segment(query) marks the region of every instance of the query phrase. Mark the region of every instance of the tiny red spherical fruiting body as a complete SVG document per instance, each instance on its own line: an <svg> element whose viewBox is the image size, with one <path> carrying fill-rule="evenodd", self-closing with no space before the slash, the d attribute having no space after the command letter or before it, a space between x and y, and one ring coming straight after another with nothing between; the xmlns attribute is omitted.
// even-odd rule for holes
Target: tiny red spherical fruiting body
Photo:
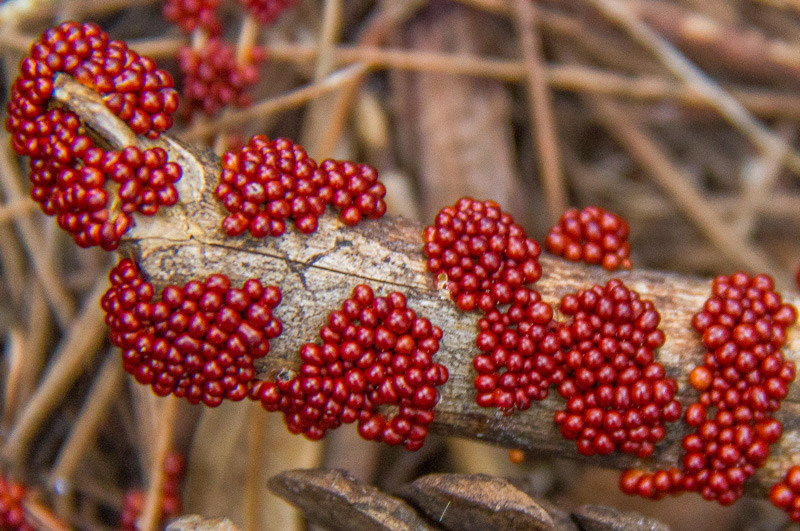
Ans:
<svg viewBox="0 0 800 531"><path fill-rule="evenodd" d="M241 288L233 288L225 275L212 274L202 282L193 280L182 286L171 285L164 288L160 300L155 300L153 287L141 277L137 266L131 259L123 259L110 273L111 286L101 299L112 343L122 350L123 368L141 383L149 385L158 396L173 394L195 404L201 402L212 407L219 405L223 399L242 400L249 392L255 376L254 361L269 353L270 341L281 334L282 322L272 313L282 299L278 287L264 285L256 279L246 280Z"/></svg>
<svg viewBox="0 0 800 531"><path fill-rule="evenodd" d="M165 522L179 515L182 509L182 498L180 490L180 486L185 466L183 457L174 451L166 456L163 466L164 480L161 493L160 512L159 522ZM136 522L144 508L147 492L141 489L134 489L126 492L120 514L120 531L136 531L138 527Z"/></svg>
<svg viewBox="0 0 800 531"><path fill-rule="evenodd" d="M789 468L781 481L774 485L770 491L769 498L772 504L788 513L791 519L796 522L800 522L800 466L796 465Z"/></svg>
<svg viewBox="0 0 800 531"><path fill-rule="evenodd" d="M31 45L30 54L20 65L20 74L12 87L8 108L7 130L24 143L27 132L35 128L35 119L45 113L52 93L55 75L60 72L66 73L101 95L107 107L128 124L135 133L154 138L173 125L171 116L178 107L177 93L173 89L173 79L166 71L158 69L151 59L139 55L121 41L112 40L94 23L65 22L46 31Z"/></svg>
<svg viewBox="0 0 800 531"><path fill-rule="evenodd" d="M439 399L437 388L447 381L449 374L444 366L433 361L442 335L442 330L408 307L405 296L396 291L384 297L376 296L370 287L362 284L355 287L350 298L328 316L328 324L320 329L321 344L307 343L300 348L301 367L290 377L258 382L252 389L251 398L260 401L267 411L282 411L289 430L315 440L323 437L327 431L344 424L357 422L360 437L393 445L402 445L413 452L422 446L434 416L433 410ZM391 407L396 408L394 414L387 411Z"/></svg>
<svg viewBox="0 0 800 531"><path fill-rule="evenodd" d="M306 234L315 232L320 218L330 203L340 210L340 217L345 224L354 225L364 218L379 218L386 212L386 205L384 201L385 187L377 179L377 171L368 165L327 159L319 165L309 157L302 147L284 138L271 140L261 135L256 135L249 140L247 145L237 150L225 153L222 158L222 170L215 194L229 213L223 220L222 229L228 236L236 236L248 230L253 237L278 236L284 233L287 221L292 220L299 231Z"/></svg>
<svg viewBox="0 0 800 531"><path fill-rule="evenodd" d="M217 16L217 10L221 0L166 0L163 9L165 18L176 24L186 32L191 32L199 28L203 29L212 35L217 35L221 30L221 24Z"/></svg>
<svg viewBox="0 0 800 531"><path fill-rule="evenodd" d="M218 38L212 38L200 49L186 46L180 49L178 53L179 68L183 76L183 98L188 112L199 109L209 116L215 115L224 108L230 106L247 107L253 102L246 90L257 82L259 73L258 67L266 58L265 48L255 46L250 49L246 57L237 57L235 47Z"/></svg>
<svg viewBox="0 0 800 531"><path fill-rule="evenodd" d="M573 261L583 261L589 264L598 264L610 271L620 268L631 269L631 262L629 258L630 246L627 240L629 232L628 224L621 218L615 214L595 206L590 206L581 210L571 209L565 212L561 217L558 224L551 229L545 240L546 251Z"/></svg>
<svg viewBox="0 0 800 531"><path fill-rule="evenodd" d="M502 211L497 203L490 201L479 202L471 198L462 198L453 206L442 209L435 218L434 225L426 228L424 235L424 252L427 258L427 266L436 279L437 283L445 287L459 308L464 311L471 311L478 308L486 312L497 306L510 303L515 290L527 284L536 282L541 276L542 270L538 260L541 249L538 242L526 236L523 228L515 223L511 215Z"/></svg>
<svg viewBox="0 0 800 531"><path fill-rule="evenodd" d="M49 107L56 74L65 73L101 94L106 106L129 124L134 132L154 138L172 125L171 115L177 108L178 102L169 73L157 69L153 61L128 49L126 43L110 40L95 24L66 22L46 31L31 47L30 55L20 63L20 74L12 86L7 111L6 129L11 133L11 145L18 154L29 157L31 196L47 215L55 215L59 226L71 234L75 242L82 247L98 245L107 250L115 250L121 237L133 224L132 211L152 216L160 206L173 205L177 200L177 193L173 185L180 177L180 167L166 161L166 154L160 147L139 152L134 147L126 148L126 153L136 150L138 157L115 158L98 148L86 133L77 115L70 111ZM120 185L122 211L108 209L110 191L105 187L112 174ZM141 159L141 163L130 162Z"/></svg>
<svg viewBox="0 0 800 531"><path fill-rule="evenodd" d="M698 401L687 408L684 421L695 430L683 439L684 456L679 476L664 482L664 489L654 491L648 487L661 472L628 471L621 477L620 486L624 492L652 498L687 491L697 491L706 499L728 506L743 495L745 481L764 465L769 455L769 447L779 439L783 430L781 422L772 417L795 377L795 363L784 359L781 349L786 341L786 328L797 321L797 311L774 291L774 281L767 275L750 276L742 272L727 276L719 276L712 282L712 295L691 321L707 351L703 363L691 371L689 382L699 393ZM776 504L785 503L787 490L779 484L773 492Z"/></svg>
<svg viewBox="0 0 800 531"><path fill-rule="evenodd" d="M27 494L27 490L23 484L15 482L0 474L0 529L14 531L34 531L36 528L26 520L23 504Z"/></svg>
<svg viewBox="0 0 800 531"><path fill-rule="evenodd" d="M630 289L619 279L612 279L604 286L597 286L562 297L559 311L570 319L560 325L568 331L562 335L572 340L563 347L565 377L556 389L567 401L565 409L557 411L554 418L565 438L576 441L578 451L584 455L607 454L617 450L643 458L652 454L654 447L665 435L664 424L680 418L682 407L675 397L677 382L666 376L664 367L655 360L655 351L665 342L665 334L659 329L660 315L651 301L642 300L637 292Z"/></svg>
<svg viewBox="0 0 800 531"><path fill-rule="evenodd" d="M524 410L529 408L531 402L545 399L550 386L559 384L565 376L561 337L550 306L542 301L538 292L525 288L519 288L515 293L512 303L506 311L501 312L497 309L490 310L479 322L479 332L475 342L482 353L474 358L473 365L478 374L473 382L477 392L476 402L483 407L496 407L509 414L515 409Z"/></svg>
<svg viewBox="0 0 800 531"><path fill-rule="evenodd" d="M270 24L285 10L295 4L297 0L240 0L251 15L255 18L262 24Z"/></svg>

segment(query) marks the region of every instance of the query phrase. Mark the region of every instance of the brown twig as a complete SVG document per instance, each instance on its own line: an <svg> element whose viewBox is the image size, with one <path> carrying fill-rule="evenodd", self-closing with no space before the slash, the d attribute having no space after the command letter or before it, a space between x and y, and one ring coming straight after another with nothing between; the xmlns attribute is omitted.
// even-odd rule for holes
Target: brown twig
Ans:
<svg viewBox="0 0 800 531"><path fill-rule="evenodd" d="M281 287L284 299L277 311L285 330L259 365L262 378L272 378L280 371L298 368L298 349L305 341L313 341L328 312L337 307L356 283L367 282L381 293L402 289L414 310L430 318L445 331L437 359L447 365L451 374L448 384L442 387L434 427L438 431L539 453L581 459L572 444L564 442L552 421L553 410L562 407L559 398L551 397L507 418L495 410L480 408L474 402L472 356L478 314L459 312L446 295L436 290L422 254L421 225L398 218L364 222L356 227L346 227L331 215L321 218L318 232L308 236L290 230L279 239L227 238L219 228L224 212L212 195L218 172L218 160L164 138L157 142L170 151L170 160L185 160L182 190L192 190L194 194L182 196L180 206L146 221L140 219L121 248L123 254L135 256L144 274L157 288L225 270L234 285L253 277ZM709 280L661 272L640 270L611 274L595 267L587 267L544 256L541 260L545 273L537 285L545 301L555 303L564 295L616 276L655 304L662 314L661 328L669 339L658 355L669 375L679 380L679 397L685 405L696 397L687 388L688 370L703 359L703 347L689 323L709 295ZM752 480L753 491L761 493L797 459L800 430L800 389L793 387L777 416L784 424L785 436L773 446L769 462ZM71 90L74 82L59 81L63 89L58 99L85 119L93 128L111 131L125 125L110 113L88 114L80 96L82 89ZM680 440L688 428L680 424L673 426L647 466L676 466L680 453ZM596 463L614 467L643 466L631 457L615 455L591 460ZM785 352L786 357L800 362L800 338L792 330ZM788 300L797 304L800 300L793 295Z"/></svg>
<svg viewBox="0 0 800 531"><path fill-rule="evenodd" d="M115 395L120 392L123 382L123 373L118 350L110 351L102 367L89 395L67 439L61 449L50 474L50 483L57 487L56 492L63 496L72 494L72 476L87 448L95 438Z"/></svg>
<svg viewBox="0 0 800 531"><path fill-rule="evenodd" d="M98 301L107 286L106 279L100 279L94 288L87 296L80 313L74 320L53 355L42 381L16 421L2 450L2 457L14 465L20 464L26 450L30 448L29 442L48 415L61 402L62 396L71 386L94 355L105 336L105 325Z"/></svg>
<svg viewBox="0 0 800 531"><path fill-rule="evenodd" d="M165 481L164 462L173 445L173 438L179 402L177 398L169 397L161 401L159 428L157 432L157 438L155 442L155 454L149 468L149 481L143 511L137 522L137 529L144 531L154 531L161 517L162 497L163 486Z"/></svg>
<svg viewBox="0 0 800 531"><path fill-rule="evenodd" d="M47 253L40 232L33 219L26 217L17 217L14 222L20 233L28 255L41 282L54 313L62 329L68 326L73 316L75 309L71 298L67 293L59 279L54 265ZM6 199L10 201L22 201L25 197L22 185L23 178L16 164L12 162L8 133L3 132L0 137L0 186Z"/></svg>
<svg viewBox="0 0 800 531"><path fill-rule="evenodd" d="M706 97L709 103L717 109L724 118L730 122L744 134L762 151L772 156L776 153L783 153L783 161L794 173L800 173L800 154L776 134L754 118L740 103L723 89L718 84L654 31L638 19L633 12L617 0L588 0L610 20L621 26L640 44L652 52L672 72Z"/></svg>
<svg viewBox="0 0 800 531"><path fill-rule="evenodd" d="M738 267L743 267L752 271L768 271L777 277L782 286L789 287L793 282L789 274L776 265L770 262L765 253L761 251L728 228L726 223L704 202L688 176L665 155L665 150L653 139L644 133L631 115L621 106L606 99L594 97L586 97L593 111L608 129L610 134L616 138L650 174L656 182L672 199L679 208L703 233L718 250L723 253Z"/></svg>
<svg viewBox="0 0 800 531"><path fill-rule="evenodd" d="M526 73L531 128L540 158L539 164L550 224L556 224L560 216L568 207L564 180L562 174L552 99L547 82L539 31L538 10L534 4L526 0L515 0L514 9Z"/></svg>

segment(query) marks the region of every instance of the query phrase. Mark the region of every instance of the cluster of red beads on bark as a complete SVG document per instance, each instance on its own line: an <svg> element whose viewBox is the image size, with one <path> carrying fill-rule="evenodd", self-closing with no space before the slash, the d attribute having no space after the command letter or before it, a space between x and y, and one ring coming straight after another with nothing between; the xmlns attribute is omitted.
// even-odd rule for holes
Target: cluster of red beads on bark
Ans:
<svg viewBox="0 0 800 531"><path fill-rule="evenodd" d="M221 24L217 16L217 10L221 0L166 0L163 9L163 13L166 19L176 24L183 30L187 32L191 32L198 28L203 29L212 35L217 35L221 30Z"/></svg>
<svg viewBox="0 0 800 531"><path fill-rule="evenodd" d="M538 260L541 249L538 242L526 236L523 228L515 223L511 215L502 211L497 203L490 201L479 202L471 198L461 198L455 206L442 209L437 215L433 226L427 227L424 234L424 252L427 258L428 269L437 277L437 283L447 288L451 297L462 311L472 311L478 308L486 312L497 306L511 303L514 291L526 284L536 282L541 276L542 270Z"/></svg>
<svg viewBox="0 0 800 531"><path fill-rule="evenodd" d="M717 277L712 284L712 295L699 313L694 316L692 325L702 336L702 341L707 350L703 364L692 370L689 378L691 385L700 392L698 401L687 408L684 421L695 430L684 438L682 445L685 452L681 470L660 471L653 474L635 470L623 474L620 485L624 492L657 499L669 493L697 491L706 499L728 505L743 495L745 481L769 458L769 447L780 438L784 426L771 415L780 408L780 401L788 394L788 385L795 379L795 364L785 360L780 350L786 341L786 329L797 320L797 311L775 292L773 280L767 275L749 276L743 272Z"/></svg>
<svg viewBox="0 0 800 531"><path fill-rule="evenodd" d="M559 223L551 229L544 241L547 251L571 261L583 261L589 264L599 264L610 272L620 267L630 269L632 265L629 258L630 246L627 240L629 232L628 224L617 215L595 206L590 206L580 210L570 209L561 216Z"/></svg>
<svg viewBox="0 0 800 531"><path fill-rule="evenodd" d="M674 397L678 386L674 379L666 377L664 366L655 361L655 352L665 341L664 333L658 328L660 317L652 302L640 299L638 293L628 288L619 279L612 279L603 287L598 285L561 298L560 310L572 319L562 325L569 332L562 335L570 341L565 348L564 365L566 376L558 387L559 394L567 400L565 410L556 412L554 419L566 439L577 440L577 450L584 455L607 454L617 450L643 458L652 454L655 444L665 437L664 423L680 419L682 406Z"/></svg>
<svg viewBox="0 0 800 531"><path fill-rule="evenodd" d="M240 0L251 15L263 24L270 24L286 9L295 4L297 0Z"/></svg>
<svg viewBox="0 0 800 531"><path fill-rule="evenodd" d="M246 280L241 288L232 288L228 277L220 274L211 275L203 282L192 280L182 287L171 285L164 288L159 301L154 301L154 288L140 276L136 265L131 259L123 259L110 273L111 286L101 299L112 343L121 348L124 368L141 383L151 385L157 395L164 396L171 393L194 404L201 402L212 407L219 405L224 398L239 401L247 395L255 375L253 360L264 357L269 351L269 341L281 334L282 324L272 313L282 298L280 290L273 286L264 286L256 279Z"/></svg>
<svg viewBox="0 0 800 531"><path fill-rule="evenodd" d="M800 522L800 466L791 466L787 472L783 480L774 485L770 491L769 498L772 504L788 513L793 521Z"/></svg>
<svg viewBox="0 0 800 531"><path fill-rule="evenodd" d="M0 474L0 529L14 531L33 531L37 529L26 521L24 511L22 505L27 493L26 488L21 484L12 481Z"/></svg>
<svg viewBox="0 0 800 531"><path fill-rule="evenodd" d="M107 174L111 180L119 185L117 195L121 202L121 210L125 213L137 212L148 216L155 215L161 206L167 207L175 205L179 199L175 184L182 177L182 168L176 163L167 161L167 152L159 147L142 150L134 146L127 146L120 152L95 150L87 154L84 160L86 167Z"/></svg>
<svg viewBox="0 0 800 531"><path fill-rule="evenodd" d="M133 225L132 213L137 212L146 215L155 215L161 206L169 207L177 203L178 195L175 184L182 176L181 166L167 161L167 153L161 148L152 148L143 151L131 145L120 152L106 151L92 146L86 137L79 134L80 123L75 115L55 109L48 112L43 121L59 125L46 129L59 131L50 140L42 139L44 158L31 159L31 196L47 215L54 215L59 226L70 234L79 246L86 247L98 245L107 250L115 250L123 234ZM109 207L109 193L106 189L109 180L116 183L116 196L119 200L119 208L112 211ZM71 145L71 156L77 157L80 163L65 162L58 154L61 147L67 143Z"/></svg>
<svg viewBox="0 0 800 531"><path fill-rule="evenodd" d="M184 470L184 459L180 454L171 453L166 456L163 466L164 479L161 496L161 509L159 521L163 523L178 516L181 512L181 500L180 485ZM136 522L144 508L147 492L141 489L137 489L126 492L120 516L120 531L137 531L138 527Z"/></svg>
<svg viewBox="0 0 800 531"><path fill-rule="evenodd" d="M262 135L251 137L246 146L238 150L225 153L222 158L222 172L215 193L230 214L223 219L222 227L227 235L236 236L247 230L255 237L278 236L284 233L287 220L293 220L298 231L308 234L317 230L318 219L325 211L327 205L331 204L340 210L340 217L346 225L355 225L364 217L379 218L386 212L386 205L384 201L385 187L377 179L377 171L368 165L327 159L320 164L310 158L302 147L284 138L279 138L271 141Z"/></svg>
<svg viewBox="0 0 800 531"><path fill-rule="evenodd" d="M245 91L258 80L258 65L266 59L264 48L254 47L250 49L246 58L237 58L235 47L217 38L212 38L202 48L184 47L179 50L178 55L179 67L183 75L183 92L184 104L189 112L199 109L209 116L215 115L224 108L230 106L246 107L252 103L252 98Z"/></svg>
<svg viewBox="0 0 800 531"><path fill-rule="evenodd" d="M546 398L550 386L560 384L566 375L563 367L564 357L562 350L562 330L553 319L553 308L542 301L539 292L523 287L516 290L509 308L503 312L496 308L489 311L479 322L479 331L476 341L477 346L483 353L473 358L473 365L478 374L474 381L477 392L476 403L482 407L496 407L508 414L515 409L527 410L531 402Z"/></svg>
<svg viewBox="0 0 800 531"><path fill-rule="evenodd" d="M166 153L159 148L140 152L134 148L125 149L125 157L98 149L84 131L80 119L71 111L47 108L52 94L55 72L65 72L100 93L109 108L128 123L135 132L154 137L173 124L170 114L177 108L177 94L171 89L172 81L167 73L156 69L153 62L128 50L124 43L112 41L95 25L67 22L47 31L32 45L30 56L21 63L20 74L11 89L6 127L11 134L11 146L21 155L29 157L31 196L47 215L56 215L58 224L70 233L77 244L83 247L98 245L107 250L115 250L122 235L133 224L129 214L134 211L152 216L160 206L173 205L178 199L173 183L181 176L180 167L166 161ZM122 212L109 212L106 185L109 177L120 185Z"/></svg>
<svg viewBox="0 0 800 531"><path fill-rule="evenodd" d="M312 439L321 439L327 431L346 423L358 422L358 432L364 438L416 450L422 446L434 416L433 410L439 399L437 388L446 382L449 376L446 367L432 360L438 350L443 331L408 307L405 296L396 291L384 297L376 297L368 285L358 285L339 309L330 313L327 325L320 330L321 345L307 343L300 350L301 365L295 377L259 382L252 387L251 398L261 401L264 408L270 411L282 411L289 430ZM396 413L388 414L388 406L396 406Z"/></svg>
<svg viewBox="0 0 800 531"><path fill-rule="evenodd" d="M66 22L48 30L30 47L30 55L20 64L20 75L13 85L8 106L9 118L6 126L19 143L26 144L27 135L35 130L35 119L47 112L47 101L51 98L55 73L62 72L71 75L81 83L102 95L107 107L128 123L134 132L154 138L173 125L171 114L177 109L178 99L171 76L165 71L157 69L153 61L130 50L125 42L112 40L94 23Z"/></svg>

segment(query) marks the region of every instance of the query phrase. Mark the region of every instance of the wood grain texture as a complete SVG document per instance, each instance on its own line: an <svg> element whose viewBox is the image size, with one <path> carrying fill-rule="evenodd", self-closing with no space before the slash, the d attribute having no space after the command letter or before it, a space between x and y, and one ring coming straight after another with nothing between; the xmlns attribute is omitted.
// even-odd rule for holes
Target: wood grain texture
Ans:
<svg viewBox="0 0 800 531"><path fill-rule="evenodd" d="M181 203L150 218L136 216L136 226L127 234L119 253L136 259L147 278L159 289L170 283L179 284L217 272L225 272L235 285L253 277L282 288L283 300L276 312L285 327L283 335L272 341L272 350L259 366L262 378L272 377L282 370L291 371L299 366L298 349L303 343L318 340L317 329L326 322L326 313L338 307L357 283L369 283L380 295L397 290L407 295L410 307L443 329L444 335L436 359L450 369L450 381L442 388L433 428L440 433L470 438L540 454L582 459L571 442L563 440L551 417L564 402L556 393L526 410L507 417L492 409L479 408L474 401L472 358L478 352L474 344L479 313L461 313L444 293L436 290L422 253L422 225L399 218L365 221L352 228L344 226L331 212L322 218L317 232L306 237L290 227L284 237L257 240L247 237L227 238L219 228L224 212L212 194L219 170L218 160L208 152L187 146L165 136L155 142L134 139L141 146L162 145L184 169L183 179L177 184ZM617 277L655 304L660 311L667 340L657 357L670 375L678 380L680 400L686 407L697 395L687 384L688 372L703 359L703 348L689 321L710 293L710 280L657 271L639 270L610 274L601 269L542 256L543 276L536 286L546 302L555 303L561 296ZM800 390L794 385L777 416L785 425L784 437L773 447L771 460L749 483L752 493L763 494L790 464L800 464ZM60 74L55 97L78 113L115 148L133 140L126 126L103 108L87 106L98 97ZM681 454L680 443L688 428L680 422L668 426L668 434L647 464L625 455L590 458L591 463L620 468L635 466L668 467L677 465ZM796 362L800 359L800 339L795 328L791 329L785 355ZM798 297L793 293L785 299L797 305Z"/></svg>

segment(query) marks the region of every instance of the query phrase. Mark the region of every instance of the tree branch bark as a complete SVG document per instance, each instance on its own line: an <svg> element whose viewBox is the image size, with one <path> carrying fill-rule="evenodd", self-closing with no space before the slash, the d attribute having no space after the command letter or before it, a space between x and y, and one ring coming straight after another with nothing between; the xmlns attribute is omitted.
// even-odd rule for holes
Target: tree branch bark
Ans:
<svg viewBox="0 0 800 531"><path fill-rule="evenodd" d="M123 122L107 111L97 95L64 75L58 75L54 99L81 115L88 127L115 149L134 143L143 148L158 145L168 150L170 160L182 164L184 178L177 184L181 202L151 218L137 216L136 224L126 236L118 252L135 258L144 274L157 289L223 271L236 286L251 277L280 287L284 297L276 312L285 327L282 336L272 341L272 352L259 363L260 377L272 378L280 371L299 367L298 349L303 343L318 341L318 332L330 311L338 307L356 284L367 283L382 294L401 290L408 298L409 306L442 328L444 335L436 359L448 367L451 379L442 387L433 427L438 433L476 439L503 446L520 448L536 454L586 460L598 465L617 468L679 466L681 455L680 441L689 429L682 421L669 425L666 437L645 464L628 455L585 458L576 451L574 443L563 439L552 419L554 411L562 407L563 401L554 390L546 400L534 403L529 410L505 416L494 409L479 408L475 402L473 358L479 312L465 313L458 310L445 292L437 291L422 252L422 226L412 221L388 216L346 228L332 213L321 217L318 232L307 236L290 228L279 238L227 237L219 228L225 212L213 194L219 172L219 161L213 154L196 147L191 147L165 135L154 141L135 137ZM564 295L617 277L655 304L662 316L661 326L668 339L657 355L669 375L679 381L679 400L686 406L697 398L687 381L690 370L703 359L704 349L689 322L710 294L710 280L664 272L643 270L612 273L544 255L541 259L544 275L535 286L548 303L555 304ZM784 423L784 436L772 448L770 461L748 482L750 494L763 495L791 464L800 464L800 389L794 384L776 417ZM791 329L785 357L800 362L800 337ZM793 292L784 298L797 306L800 300Z"/></svg>

